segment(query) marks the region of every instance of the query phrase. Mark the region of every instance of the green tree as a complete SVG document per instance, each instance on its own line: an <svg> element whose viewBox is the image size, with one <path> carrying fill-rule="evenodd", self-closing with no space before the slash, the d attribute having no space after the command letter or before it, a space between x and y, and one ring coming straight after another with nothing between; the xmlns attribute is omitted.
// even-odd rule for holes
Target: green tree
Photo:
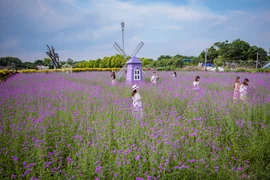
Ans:
<svg viewBox="0 0 270 180"><path fill-rule="evenodd" d="M73 65L74 64L74 60L70 58L68 58L67 62L68 64Z"/></svg>
<svg viewBox="0 0 270 180"><path fill-rule="evenodd" d="M19 58L15 57L11 57L7 56L9 57L1 57L0 60L0 66L10 66L14 63L15 66L17 67L21 67L22 63L22 62Z"/></svg>
<svg viewBox="0 0 270 180"><path fill-rule="evenodd" d="M94 64L95 69L96 68L100 68L99 67L101 60L100 58L96 60Z"/></svg>
<svg viewBox="0 0 270 180"><path fill-rule="evenodd" d="M31 69L35 69L35 64L31 62L23 62L22 64L22 68Z"/></svg>
<svg viewBox="0 0 270 180"><path fill-rule="evenodd" d="M35 66L40 65L44 65L43 62L43 60L35 60L34 64Z"/></svg>
<svg viewBox="0 0 270 180"><path fill-rule="evenodd" d="M45 66L49 66L51 62L52 62L50 58L44 58L43 63Z"/></svg>
<svg viewBox="0 0 270 180"><path fill-rule="evenodd" d="M235 40L230 44L229 49L231 55L232 60L236 61L239 60L248 60L248 51L250 47L250 45L246 42L239 39Z"/></svg>
<svg viewBox="0 0 270 180"><path fill-rule="evenodd" d="M89 68L93 68L94 66L95 61L93 60L89 60L88 65Z"/></svg>
<svg viewBox="0 0 270 180"><path fill-rule="evenodd" d="M151 63L151 61L147 58L140 58L140 59L142 62L142 66L145 67Z"/></svg>
<svg viewBox="0 0 270 180"><path fill-rule="evenodd" d="M184 64L183 58L181 57L173 57L172 60L173 60L173 64L172 65L177 68L183 68Z"/></svg>
<svg viewBox="0 0 270 180"><path fill-rule="evenodd" d="M223 65L223 61L222 56L218 56L218 57L213 60L215 61L213 61L216 68L216 71L218 71L218 67Z"/></svg>
<svg viewBox="0 0 270 180"><path fill-rule="evenodd" d="M215 46L211 46L208 50L207 54L207 58L209 62L213 63L214 59L218 57L218 51L213 47Z"/></svg>

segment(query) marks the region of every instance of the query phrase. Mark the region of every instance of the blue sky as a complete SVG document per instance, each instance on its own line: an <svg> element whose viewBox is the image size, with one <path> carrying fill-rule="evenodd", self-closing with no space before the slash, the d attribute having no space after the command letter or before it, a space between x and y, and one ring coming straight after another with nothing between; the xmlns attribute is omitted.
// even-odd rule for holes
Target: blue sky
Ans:
<svg viewBox="0 0 270 180"><path fill-rule="evenodd" d="M202 50L216 42L228 40L231 41L239 38L248 42L252 45L256 45L268 50L270 46L270 0L24 0L6 0L0 2L0 56L14 56L19 58L24 61L32 61L46 57L46 45L53 45L60 56L60 60L65 61L69 58L79 61L101 58L118 53L112 46L116 40L121 45L121 21L125 21L125 50L129 55L142 40L145 44L137 56L141 57L156 58L161 55L173 55L180 54L197 56Z"/></svg>

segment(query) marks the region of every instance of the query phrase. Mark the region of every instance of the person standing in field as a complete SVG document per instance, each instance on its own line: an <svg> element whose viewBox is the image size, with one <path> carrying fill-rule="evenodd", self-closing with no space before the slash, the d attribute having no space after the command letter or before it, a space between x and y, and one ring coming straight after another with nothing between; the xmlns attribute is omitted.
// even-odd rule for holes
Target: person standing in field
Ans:
<svg viewBox="0 0 270 180"><path fill-rule="evenodd" d="M160 79L156 76L156 72L153 72L153 76L151 78L151 82L154 84L156 84L158 79Z"/></svg>
<svg viewBox="0 0 270 180"><path fill-rule="evenodd" d="M234 87L233 100L238 100L240 97L240 86L241 86L240 82L240 78L241 77L237 76L234 84Z"/></svg>
<svg viewBox="0 0 270 180"><path fill-rule="evenodd" d="M116 78L115 73L113 70L110 77L112 84L113 86L116 82Z"/></svg>
<svg viewBox="0 0 270 180"><path fill-rule="evenodd" d="M248 80L246 77L240 87L240 91L239 89L240 93L240 99L242 100L246 100L247 96L247 93L249 92L247 92L249 80Z"/></svg>
<svg viewBox="0 0 270 180"><path fill-rule="evenodd" d="M176 72L175 72L170 76L174 78L173 79L174 81L177 77L177 76Z"/></svg>
<svg viewBox="0 0 270 180"><path fill-rule="evenodd" d="M198 76L196 76L195 81L193 83L193 90L197 91L201 88L199 88L199 83L200 77Z"/></svg>
<svg viewBox="0 0 270 180"><path fill-rule="evenodd" d="M142 98L139 93L139 86L135 84L135 85L132 86L132 91L133 107L133 117L134 115L136 119L137 118L140 121L142 121L143 117L143 113L142 104L141 100Z"/></svg>

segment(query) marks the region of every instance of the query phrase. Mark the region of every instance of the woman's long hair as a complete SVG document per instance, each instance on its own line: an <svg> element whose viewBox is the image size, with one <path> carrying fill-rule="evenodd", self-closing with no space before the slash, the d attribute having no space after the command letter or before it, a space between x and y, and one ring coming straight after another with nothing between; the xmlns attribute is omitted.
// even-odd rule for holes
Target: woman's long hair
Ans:
<svg viewBox="0 0 270 180"><path fill-rule="evenodd" d="M248 86L248 84L249 80L246 78L245 78L242 84L246 86Z"/></svg>
<svg viewBox="0 0 270 180"><path fill-rule="evenodd" d="M201 78L199 76L196 76L195 80L196 82Z"/></svg>
<svg viewBox="0 0 270 180"><path fill-rule="evenodd" d="M235 83L240 83L240 76L237 76L234 84L234 89L235 87Z"/></svg>
<svg viewBox="0 0 270 180"><path fill-rule="evenodd" d="M132 95L133 98L134 96L137 92L137 90L133 90Z"/></svg>

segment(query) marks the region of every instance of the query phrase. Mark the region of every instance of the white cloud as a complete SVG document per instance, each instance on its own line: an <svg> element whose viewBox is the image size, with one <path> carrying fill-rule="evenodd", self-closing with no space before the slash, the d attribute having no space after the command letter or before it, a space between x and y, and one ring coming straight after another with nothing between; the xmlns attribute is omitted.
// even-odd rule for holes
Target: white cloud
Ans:
<svg viewBox="0 0 270 180"><path fill-rule="evenodd" d="M140 41L144 41L145 45L138 55L155 58L163 54L175 55L176 54L197 55L205 48L218 41L233 40L239 38L266 48L270 39L267 31L270 27L269 12L223 11L219 13L209 10L203 4L204 0L190 0L188 5L177 5L166 2L139 3L135 1L130 1L126 2L115 0L91 0L87 1L71 0L31 0L23 2L20 0L4 1L4 8L17 8L17 12L11 16L24 16L35 24L36 31L51 36L44 42L51 42L57 49L61 49L58 54L65 59L70 57L76 60L85 59L93 59L105 56L109 56L117 53L112 45L116 40L121 45L121 21L125 21L125 48L128 53L132 53ZM33 51L27 53L21 54L22 57L29 58ZM8 13L1 7L0 17ZM20 45L13 41L13 46ZM41 53L40 59L44 57L44 53ZM39 59L33 55L33 59ZM12 47L11 41L9 46Z"/></svg>

